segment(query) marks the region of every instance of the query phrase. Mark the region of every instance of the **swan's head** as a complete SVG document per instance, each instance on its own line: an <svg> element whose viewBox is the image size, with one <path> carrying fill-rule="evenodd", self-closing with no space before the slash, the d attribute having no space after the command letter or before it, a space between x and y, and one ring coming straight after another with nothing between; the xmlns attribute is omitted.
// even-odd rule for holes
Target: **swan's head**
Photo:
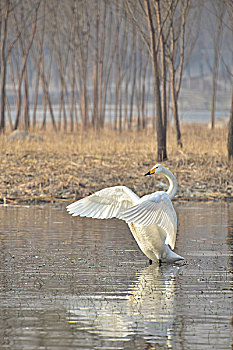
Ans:
<svg viewBox="0 0 233 350"><path fill-rule="evenodd" d="M177 191L177 181L175 177L170 170L160 164L157 164L149 170L145 175L159 174L163 174L169 181L169 187L167 193L169 195L170 199L173 199Z"/></svg>
<svg viewBox="0 0 233 350"><path fill-rule="evenodd" d="M157 164L149 170L145 175L145 176L147 175L158 174L165 173L166 172L166 168L160 164Z"/></svg>

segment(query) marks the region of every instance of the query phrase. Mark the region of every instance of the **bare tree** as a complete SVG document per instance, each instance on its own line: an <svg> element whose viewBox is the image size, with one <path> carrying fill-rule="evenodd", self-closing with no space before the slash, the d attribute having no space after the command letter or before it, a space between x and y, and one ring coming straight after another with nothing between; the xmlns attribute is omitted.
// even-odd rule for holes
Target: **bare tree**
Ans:
<svg viewBox="0 0 233 350"><path fill-rule="evenodd" d="M109 29L106 24L106 19L102 18L103 25L102 32L102 38L103 40L103 36L106 37L106 30L107 32L108 42L106 43L102 40L101 48L101 63L100 67L101 67L100 73L102 90L101 93L99 105L100 110L99 114L100 122L100 127L103 128L105 121L105 113L109 83L111 76L114 60L117 48L118 38L118 33L114 29L114 28L111 24ZM114 12L114 8L110 7L107 13L109 12L108 23L113 23Z"/></svg>
<svg viewBox="0 0 233 350"><path fill-rule="evenodd" d="M88 91L88 67L89 55L90 31L90 27L91 23L90 14L88 11L87 5L84 0L79 3L76 9L76 0L74 6L77 13L75 25L75 40L74 44L76 48L76 58L77 76L76 83L77 81L78 101L80 109L82 127L86 129L89 125L89 111L90 107Z"/></svg>
<svg viewBox="0 0 233 350"><path fill-rule="evenodd" d="M175 112L176 123L178 134L179 144L181 144L180 138L180 133L178 115L178 104L177 104L183 70L184 44L185 37L184 33L184 29L189 1L180 0L181 2L180 6L182 10L182 14L180 22L180 29L175 31L174 18L176 11L177 4L179 0L173 1L147 0L134 2L129 0L125 0L126 7L128 15L134 23L137 30L144 42L150 55L153 74L154 97L156 108L156 121L157 147L157 160L162 161L167 158L167 147L166 145L167 131L167 54L169 51L170 69L170 77L172 81L171 85L173 93L173 97ZM180 63L177 69L176 65L178 52L180 55ZM180 45L176 45L178 34L181 36ZM171 45L171 49L168 50L169 45ZM176 72L179 76L177 79Z"/></svg>
<svg viewBox="0 0 233 350"><path fill-rule="evenodd" d="M134 23L136 28L142 39L144 41L151 58L151 62L153 73L153 77L154 95L156 107L156 123L157 145L157 160L162 161L167 158L166 137L166 132L167 126L166 122L167 118L166 113L166 108L163 103L162 105L161 90L165 99L166 94L164 90L165 74L164 57L163 45L163 35L161 17L161 4L160 0L151 1L153 0L135 1L125 0L126 8L128 15ZM162 72L162 78L160 72Z"/></svg>
<svg viewBox="0 0 233 350"><path fill-rule="evenodd" d="M135 94L136 88L135 90L136 85L137 67L137 44L136 33L136 29L135 26L133 30L132 41L133 41L132 46L132 58L133 56L131 67L131 87L130 106L128 123L128 127L131 131L132 128L133 118L133 108L134 104Z"/></svg>
<svg viewBox="0 0 233 350"><path fill-rule="evenodd" d="M233 82L232 84L232 88L231 105L228 126L227 148L228 154L228 158L229 160L233 160ZM233 28L233 4L231 0L224 0L224 6L226 11L228 24L227 29L231 31L231 36L232 38ZM221 58L228 73L231 77L232 80L233 78L232 67L232 63L230 67L229 68L221 55ZM232 54L232 47L231 49L231 56Z"/></svg>
<svg viewBox="0 0 233 350"><path fill-rule="evenodd" d="M46 30L53 31L55 26L46 27L46 23L51 23L48 21L46 21L46 15L50 15L51 11L48 4L46 0L44 0L42 9L41 18L41 25L34 38L32 54L31 56L33 61L35 65L36 70L39 75L40 80L43 93L43 119L41 128L44 130L46 127L46 112L48 107L53 129L57 132L57 127L55 118L49 89L49 85L51 74L51 68L53 59L54 43L54 39L55 35L50 34L47 38L51 38L46 48L46 43L45 36ZM44 52L48 53L45 59Z"/></svg>
<svg viewBox="0 0 233 350"><path fill-rule="evenodd" d="M0 81L1 87L0 85L1 93L1 106L0 127L0 133L3 133L5 130L5 109L6 93L5 88L6 90L6 85L7 63L6 50L7 30L9 14L10 1L9 0L5 0L2 2L1 11L1 48L0 46L1 54L1 83Z"/></svg>
<svg viewBox="0 0 233 350"><path fill-rule="evenodd" d="M163 41L163 38L159 39L162 33L157 31L157 38L156 35L156 23L154 19L153 12L153 3L149 0L144 0L146 18L148 25L150 41L149 51L152 59L152 64L154 80L154 92L156 107L156 121L157 143L157 160L160 161L166 160L167 158L166 138L163 137L166 135L167 126L166 124L167 116L162 114L161 97L161 93L160 89L161 83L159 72L159 68L158 64L159 60L159 52L158 50L159 42ZM157 22L161 27L160 10L160 0L155 0L155 9L157 12ZM162 61L163 61L163 56L161 57Z"/></svg>
<svg viewBox="0 0 233 350"><path fill-rule="evenodd" d="M214 63L213 67L212 84L211 109L211 129L214 129L215 125L215 117L216 101L217 83L218 75L219 57L219 53L220 49L222 32L223 28L222 21L223 23L224 9L223 2L218 0L215 0L212 4L212 8L214 11L214 22L215 24L217 19L217 29L216 38L212 35L210 36L213 36L214 52ZM213 33L213 26L212 28L211 27Z"/></svg>
<svg viewBox="0 0 233 350"><path fill-rule="evenodd" d="M100 17L100 5L99 0L95 0L95 50L94 59L95 65L94 63L93 82L93 107L92 122L92 126L97 129L98 127L98 119L99 99L99 92L100 94L99 87L99 79L100 81L99 74L99 37Z"/></svg>
<svg viewBox="0 0 233 350"><path fill-rule="evenodd" d="M37 15L40 4L39 2L38 2L35 7L35 12L33 20L33 24L30 36L26 47L24 45L22 37L19 34L21 30L19 26L19 20L16 13L13 15L15 27L19 36L19 42L22 54L22 62L21 71L19 75L18 87L17 110L14 126L14 129L17 129L19 125L21 110L21 85L24 77L25 83L25 99L26 103L25 108L25 121L24 126L27 131L29 128L29 111L28 104L29 104L27 92L27 78L26 67L27 61L31 47L32 47L34 37L36 32L37 22ZM32 9L28 9L29 12ZM23 10L25 11L25 6Z"/></svg>
<svg viewBox="0 0 233 350"><path fill-rule="evenodd" d="M169 21L170 19L169 28L169 39L166 43L168 63L169 64L170 82L170 89L171 93L173 114L176 131L176 137L178 146L182 147L181 135L179 118L178 107L178 99L181 86L184 62L185 46L185 29L187 17L188 12L190 4L190 0L179 0L175 1L171 0L170 4Z"/></svg>

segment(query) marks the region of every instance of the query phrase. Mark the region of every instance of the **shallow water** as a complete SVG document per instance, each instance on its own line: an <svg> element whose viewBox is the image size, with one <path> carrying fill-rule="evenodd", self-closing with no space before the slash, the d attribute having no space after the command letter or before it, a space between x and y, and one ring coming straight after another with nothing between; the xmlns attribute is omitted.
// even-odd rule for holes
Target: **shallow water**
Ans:
<svg viewBox="0 0 233 350"><path fill-rule="evenodd" d="M179 204L175 203L179 224L176 251L185 257L185 261L175 265L149 266L147 258L142 254L124 222L117 220L95 220L83 218L73 218L67 214L64 208L54 207L0 207L0 308L1 312L0 349L159 349L232 349L232 309L233 219L233 204L217 204L197 203Z"/></svg>

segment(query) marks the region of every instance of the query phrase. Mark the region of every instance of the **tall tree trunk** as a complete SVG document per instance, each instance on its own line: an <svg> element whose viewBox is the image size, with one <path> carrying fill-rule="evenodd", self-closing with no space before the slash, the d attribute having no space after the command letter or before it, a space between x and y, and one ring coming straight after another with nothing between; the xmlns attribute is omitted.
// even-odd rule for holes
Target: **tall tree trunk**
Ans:
<svg viewBox="0 0 233 350"><path fill-rule="evenodd" d="M99 104L99 83L98 85L99 79L99 27L100 15L100 11L99 6L100 8L99 0L95 0L96 2L96 11L95 38L95 64L93 78L93 90L94 88L93 95L93 107L92 124L93 128L97 129L99 126L99 117L98 113L99 107L98 102Z"/></svg>
<svg viewBox="0 0 233 350"><path fill-rule="evenodd" d="M44 75L44 71L42 58L41 56L40 65L41 65L40 70L41 74L40 77L42 85L43 90L44 98L45 113L46 113L47 106L48 104L52 125L54 130L57 131L57 128L55 119L52 105L49 92L48 85ZM45 123L43 120L42 127L43 128L45 128ZM46 117L46 114L45 115Z"/></svg>
<svg viewBox="0 0 233 350"><path fill-rule="evenodd" d="M142 55L138 55L139 57L138 68L137 72L138 74L136 88L136 96L137 114L137 131L139 132L141 129L141 103L142 99L141 92L141 86L142 68Z"/></svg>
<svg viewBox="0 0 233 350"><path fill-rule="evenodd" d="M100 71L102 76L101 79L102 84L101 97L101 102L99 103L100 113L100 127L104 129L105 117L105 111L106 107L107 95L109 87L109 81L111 74L115 56L116 50L118 49L117 45L118 41L118 34L114 32L114 33L113 32L114 28L110 27L108 33L109 47L110 49L105 48L106 45L102 40L100 54L101 60L100 67L101 67ZM113 13L112 9L110 9L110 16L109 23L112 23ZM101 37L103 40L103 36L107 29L103 27ZM107 20L103 19L103 26L106 26L106 21ZM106 0L104 5L105 7L104 12L106 11ZM105 58L105 65L104 62L104 56ZM113 34L116 36L113 38Z"/></svg>
<svg viewBox="0 0 233 350"><path fill-rule="evenodd" d="M105 106L103 106L104 101L103 88L104 88L103 84L104 72L105 50L105 43L106 37L105 33L106 29L106 10L107 12L106 0L104 0L102 3L103 8L101 8L100 14L102 14L100 21L100 41L99 58L99 62L98 69L99 67L98 82L98 123L98 127L103 127L104 123L104 112Z"/></svg>
<svg viewBox="0 0 233 350"><path fill-rule="evenodd" d="M3 17L2 15L1 32L1 82L0 80L1 85L0 89L1 93L1 107L0 114L1 112L0 121L0 133L4 133L5 131L5 111L6 93L6 89L5 91L6 85L6 84L7 62L5 50L6 46L7 30L7 26L9 10L9 5L10 1L6 0L5 0L1 10L4 15Z"/></svg>
<svg viewBox="0 0 233 350"><path fill-rule="evenodd" d="M74 9L77 13L75 25L75 36L77 43L76 61L76 65L78 69L78 74L79 79L76 80L78 85L77 90L80 96L79 101L79 106L81 117L82 127L86 129L89 125L89 114L90 106L88 92L88 70L89 48L90 32L89 19L86 11L81 9L82 17L79 15L77 1L75 1L74 5ZM83 36L82 24L82 20L87 22L87 27L88 29Z"/></svg>
<svg viewBox="0 0 233 350"><path fill-rule="evenodd" d="M43 116L41 128L42 130L46 130L46 125L47 109L47 100L45 91L44 90L43 92ZM44 88L42 84L43 90L45 89Z"/></svg>
<svg viewBox="0 0 233 350"><path fill-rule="evenodd" d="M70 117L70 131L73 132L74 130L74 119L75 101L75 51L73 48L73 55L71 65L71 100Z"/></svg>
<svg viewBox="0 0 233 350"><path fill-rule="evenodd" d="M38 95L39 88L40 76L40 69L39 71L38 69L37 74L35 85L34 99L33 110L33 118L32 116L33 120L32 121L33 125L33 129L37 128L36 127L36 113L37 109ZM38 68L39 70L39 67Z"/></svg>
<svg viewBox="0 0 233 350"><path fill-rule="evenodd" d="M118 114L120 99L120 97L119 93L121 93L121 69L119 59L119 45L120 27L120 23L118 18L118 21L116 31L117 38L116 39L116 45L115 64L115 97L114 102L115 106L114 125L114 130L117 130L118 122Z"/></svg>
<svg viewBox="0 0 233 350"><path fill-rule="evenodd" d="M160 80L158 66L158 54L156 49L155 36L155 30L153 22L151 8L150 4L150 0L144 0L145 2L147 19L150 37L151 50L150 52L152 60L154 90L154 94L156 107L156 122L157 144L157 161L163 161L167 159L167 155L166 144L164 141L164 132L162 116L161 100L160 85ZM155 2L159 5L159 0L155 0Z"/></svg>
<svg viewBox="0 0 233 350"><path fill-rule="evenodd" d="M216 42L214 44L215 48L214 53L214 61L212 85L212 89L211 106L211 129L213 130L215 127L215 115L216 99L217 83L218 75L219 57L220 41L222 30L222 20L223 14L222 10L220 14L218 17L218 25Z"/></svg>
<svg viewBox="0 0 233 350"><path fill-rule="evenodd" d="M182 147L181 135L180 128L179 118L178 109L178 101L176 89L175 84L175 75L173 63L170 63L170 82L171 90L172 104L174 121L176 130L176 134L177 144L178 146Z"/></svg>
<svg viewBox="0 0 233 350"><path fill-rule="evenodd" d="M29 99L28 86L27 71L25 68L24 75L24 126L25 130L29 130L30 126L30 120L29 103Z"/></svg>
<svg viewBox="0 0 233 350"><path fill-rule="evenodd" d="M136 83L137 67L137 56L136 51L137 53L136 40L136 34L134 29L133 34L132 55L133 59L132 66L132 71L131 69L132 74L131 93L130 99L129 114L128 126L129 130L132 130L133 118L133 114L134 100Z"/></svg>
<svg viewBox="0 0 233 350"><path fill-rule="evenodd" d="M169 10L170 26L170 38L169 53L171 53L167 55L169 61L170 83L170 88L169 92L171 93L172 105L174 121L176 131L176 135L177 145L182 148L180 125L178 107L178 99L181 86L182 77L184 61L185 39L185 25L190 4L190 0L180 1L179 4L181 13L180 30L180 34L177 39L175 36L175 31L176 27L174 19L174 14L176 10L178 3L173 3L171 0L171 5ZM178 55L175 54L179 49ZM168 103L170 99L169 97Z"/></svg>
<svg viewBox="0 0 233 350"><path fill-rule="evenodd" d="M14 127L14 129L17 129L19 125L21 110L22 97L21 96L21 86L23 78L24 76L25 80L25 84L28 84L27 83L26 69L26 65L28 57L33 41L36 32L37 24L37 15L39 6L37 3L37 6L35 10L35 14L33 26L30 38L29 39L28 45L26 49L24 48L22 39L20 36L20 40L19 40L21 48L22 54L22 65L21 72L19 76L18 89L18 100L17 98L18 105L15 122ZM27 85L25 85L25 99L27 105L28 105L27 86ZM26 120L30 118L26 115L25 125L26 129L28 129L29 119L28 121ZM15 25L17 29L17 30L19 34L19 29L17 21L16 16L14 16L15 21ZM26 112L27 113L29 113L27 107L29 106L25 106Z"/></svg>
<svg viewBox="0 0 233 350"><path fill-rule="evenodd" d="M8 115L8 119L10 127L11 132L13 130L13 126L11 118L11 114L10 107L7 97L6 98L6 103Z"/></svg>
<svg viewBox="0 0 233 350"><path fill-rule="evenodd" d="M57 128L55 119L52 105L50 97L48 84L49 84L51 65L53 53L54 40L52 46L50 53L50 57L49 70L46 75L46 78L45 75L43 59L43 33L42 34L42 41L40 42L39 43L40 39L35 40L35 48L37 53L38 59L38 61L34 55L32 55L32 57L36 65L38 72L40 75L41 84L43 91L43 105L44 115L41 128L45 130L46 124L46 116L47 104L49 108L49 110L50 116L52 124L54 130L57 131Z"/></svg>
<svg viewBox="0 0 233 350"><path fill-rule="evenodd" d="M127 128L128 114L128 104L129 88L129 84L130 78L129 69L127 72L125 87L124 92L124 102L123 100L124 106L124 127Z"/></svg>
<svg viewBox="0 0 233 350"><path fill-rule="evenodd" d="M146 118L145 111L146 93L146 79L148 63L148 54L145 59L145 61L144 65L142 69L142 87L141 85L142 92L141 103L142 121L142 128L145 129L146 129Z"/></svg>
<svg viewBox="0 0 233 350"><path fill-rule="evenodd" d="M163 133L163 144L164 150L166 150L167 128L167 106L166 85L166 72L165 51L165 46L164 41L163 30L161 22L160 3L160 1L158 0L155 3L156 15L157 21L157 25L159 36L158 41L159 39L160 45L160 59L161 81L161 109L162 113Z"/></svg>

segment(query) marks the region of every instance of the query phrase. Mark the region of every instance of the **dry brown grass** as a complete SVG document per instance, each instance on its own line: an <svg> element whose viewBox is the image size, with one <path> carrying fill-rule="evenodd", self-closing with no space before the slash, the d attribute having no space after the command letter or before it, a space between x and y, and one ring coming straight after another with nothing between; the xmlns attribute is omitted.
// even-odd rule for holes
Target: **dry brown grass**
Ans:
<svg viewBox="0 0 233 350"><path fill-rule="evenodd" d="M56 134L50 131L43 134L36 132L43 137L43 141L8 141L6 136L0 136L1 157L0 174L0 202L19 202L23 201L30 202L56 202L67 201L87 195L101 188L114 185L123 184L131 188L140 195L159 189L155 185L165 179L154 177L145 180L142 176L148 169L156 163L156 140L153 130L139 133L135 132L125 132L121 134L108 130L99 133L92 131L84 131L73 134ZM233 166L227 160L227 152L226 147L227 131L224 127L211 131L205 125L185 124L182 128L183 149L178 149L176 145L175 134L172 129L168 129L168 160L163 163L174 172L179 182L179 189L177 198L186 199L233 199Z"/></svg>

